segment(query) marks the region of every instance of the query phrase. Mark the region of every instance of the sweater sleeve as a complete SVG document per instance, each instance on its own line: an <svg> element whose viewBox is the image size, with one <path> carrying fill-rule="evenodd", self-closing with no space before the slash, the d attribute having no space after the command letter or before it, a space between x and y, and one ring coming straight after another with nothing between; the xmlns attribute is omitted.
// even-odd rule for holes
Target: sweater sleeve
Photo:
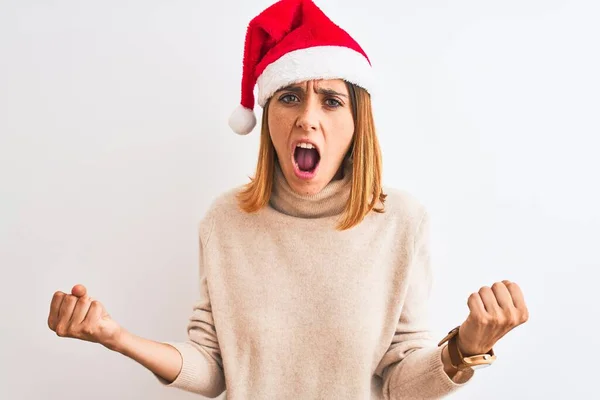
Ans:
<svg viewBox="0 0 600 400"><path fill-rule="evenodd" d="M174 347L180 352L183 361L181 370L175 380L170 383L157 375L154 375L162 385L177 388L211 398L219 396L225 389L225 380L221 355L217 334L214 323L208 286L208 276L205 270L203 256L210 229L204 229L208 226L204 222L200 226L199 254L200 278L200 293L199 300L194 304L187 328L188 339L182 342L164 342Z"/></svg>
<svg viewBox="0 0 600 400"><path fill-rule="evenodd" d="M437 342L432 339L427 320L428 310L428 303L433 281L430 260L429 235L429 218L428 211L424 210L415 236L413 258L408 276L409 281L405 300L392 342L379 364L375 372L383 377L383 395L385 400L416 399L439 399L457 390L469 381L474 374L474 370L470 369L463 372L459 372L455 378L458 382L452 381L444 371L441 355L444 346L437 347Z"/></svg>

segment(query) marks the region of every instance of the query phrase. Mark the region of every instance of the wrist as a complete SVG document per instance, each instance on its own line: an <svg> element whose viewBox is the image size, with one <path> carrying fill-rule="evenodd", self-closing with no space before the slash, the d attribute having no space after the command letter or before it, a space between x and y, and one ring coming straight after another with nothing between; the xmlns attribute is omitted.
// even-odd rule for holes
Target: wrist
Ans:
<svg viewBox="0 0 600 400"><path fill-rule="evenodd" d="M472 355L464 355L458 345L458 340L460 337L459 330L460 326L459 326L452 329L438 344L438 347L447 342L447 344L443 350L449 355L450 363L453 367L461 371L465 369L482 368L490 365L495 361L496 357L492 349L490 349L488 353L484 353Z"/></svg>
<svg viewBox="0 0 600 400"><path fill-rule="evenodd" d="M461 335L457 333L456 345L459 349L460 353L463 357L469 357L480 354L489 353L492 349L491 347L483 348L481 346L477 347L467 346L462 339Z"/></svg>
<svg viewBox="0 0 600 400"><path fill-rule="evenodd" d="M101 345L112 351L119 353L124 354L128 345L127 344L131 342L132 338L132 334L125 330L126 329L121 328L119 332L113 337L108 340Z"/></svg>

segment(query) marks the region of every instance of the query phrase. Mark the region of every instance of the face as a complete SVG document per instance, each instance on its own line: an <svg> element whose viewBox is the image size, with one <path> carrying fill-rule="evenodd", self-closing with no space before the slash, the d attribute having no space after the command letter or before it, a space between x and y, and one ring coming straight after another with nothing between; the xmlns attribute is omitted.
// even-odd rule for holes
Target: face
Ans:
<svg viewBox="0 0 600 400"><path fill-rule="evenodd" d="M354 125L351 102L345 82L341 80L317 80L303 82L289 86L278 91L271 98L268 107L268 124L271 138L283 172L291 188L297 193L305 195L317 194L339 173L344 158L351 145L354 132Z"/></svg>

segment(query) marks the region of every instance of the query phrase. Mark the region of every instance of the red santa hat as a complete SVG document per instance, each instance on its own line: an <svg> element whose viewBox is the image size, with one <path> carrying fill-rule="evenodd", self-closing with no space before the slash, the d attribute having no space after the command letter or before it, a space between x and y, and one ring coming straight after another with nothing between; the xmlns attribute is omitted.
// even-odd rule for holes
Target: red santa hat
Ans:
<svg viewBox="0 0 600 400"><path fill-rule="evenodd" d="M370 91L373 85L371 62L359 44L345 31L335 24L310 0L281 0L267 8L249 23L246 34L243 61L243 73L241 85L241 102L229 119L229 125L233 131L241 135L249 134L256 125L256 117L254 111L254 85L258 86L258 104L263 108L268 100L277 90L290 84L313 79L343 79Z"/></svg>

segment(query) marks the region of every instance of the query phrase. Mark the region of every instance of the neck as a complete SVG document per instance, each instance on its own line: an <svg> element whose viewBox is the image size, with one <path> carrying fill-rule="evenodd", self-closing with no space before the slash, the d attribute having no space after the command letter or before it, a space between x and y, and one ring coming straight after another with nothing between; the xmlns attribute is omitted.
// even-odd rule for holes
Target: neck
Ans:
<svg viewBox="0 0 600 400"><path fill-rule="evenodd" d="M334 216L343 213L350 194L352 183L352 165L350 161L345 160L332 180L318 193L311 195L305 195L296 193L289 185L284 175L278 162L275 162L275 166L273 188L270 201L270 206L280 212L292 216L302 218L318 218Z"/></svg>

